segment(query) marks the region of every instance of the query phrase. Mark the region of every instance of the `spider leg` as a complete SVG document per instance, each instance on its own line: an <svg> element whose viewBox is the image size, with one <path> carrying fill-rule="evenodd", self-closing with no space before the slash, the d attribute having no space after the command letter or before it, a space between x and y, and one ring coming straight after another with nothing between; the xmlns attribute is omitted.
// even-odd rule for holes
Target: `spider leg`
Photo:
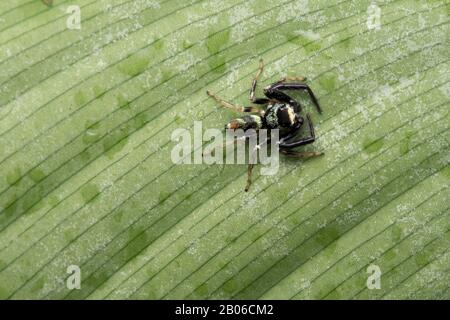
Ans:
<svg viewBox="0 0 450 320"><path fill-rule="evenodd" d="M207 95L211 97L222 106L229 109L239 112L246 113L258 112L262 111L258 108L254 107L246 107L239 105L233 104L219 97L213 93L209 91L206 91Z"/></svg>
<svg viewBox="0 0 450 320"><path fill-rule="evenodd" d="M275 87L277 84L272 84L264 89L264 94L269 98L269 102L271 100L275 100L281 102L292 105L294 107L294 111L297 113L301 112L301 105L295 100L285 93L281 91Z"/></svg>
<svg viewBox="0 0 450 320"><path fill-rule="evenodd" d="M290 131L279 140L279 144L280 144L291 139L296 136L297 133L303 124L303 120L304 121L302 117L299 117L299 121L290 129Z"/></svg>
<svg viewBox="0 0 450 320"><path fill-rule="evenodd" d="M254 98L252 101L253 104L264 105L265 105L271 102L271 100L266 98Z"/></svg>
<svg viewBox="0 0 450 320"><path fill-rule="evenodd" d="M273 90L279 90L277 91L288 90L302 90L307 91L310 97L310 98L316 107L319 113L323 113L317 99L313 92L307 84L301 83L289 83L279 82L270 86L269 88Z"/></svg>
<svg viewBox="0 0 450 320"><path fill-rule="evenodd" d="M245 192L249 192L248 191L251 185L252 181L251 179L252 175L253 168L255 164L254 162L257 150L258 150L261 145L265 144L270 140L268 139L264 141L260 143L259 143L253 151L251 155L250 164L249 162L247 173L247 183L245 188Z"/></svg>
<svg viewBox="0 0 450 320"><path fill-rule="evenodd" d="M287 81L296 81L303 82L307 80L307 78L302 76L284 76L286 77L282 77L278 82L275 83L277 84L281 83L285 83Z"/></svg>
<svg viewBox="0 0 450 320"><path fill-rule="evenodd" d="M309 125L310 136L301 139L293 142L289 142L285 141L288 139L282 139L280 142L280 148L288 148L288 149L312 143L315 141L315 134L313 124L309 114L307 114L308 125Z"/></svg>
<svg viewBox="0 0 450 320"><path fill-rule="evenodd" d="M250 187L252 182L251 180L252 172L254 166L255 165L251 163L248 165L247 176L247 183L245 188L245 192L249 192L248 191Z"/></svg>
<svg viewBox="0 0 450 320"><path fill-rule="evenodd" d="M262 105L266 105L271 102L271 100L266 98L255 98L255 92L257 84L257 82L259 78L262 73L264 66L263 61L264 60L260 59L260 64L257 72L252 82L252 84L249 95L249 99L253 104Z"/></svg>
<svg viewBox="0 0 450 320"><path fill-rule="evenodd" d="M239 112L243 112L244 111L244 107L240 105L236 105L224 100L208 90L206 93L207 93L207 95L211 97L218 103L222 106L229 109Z"/></svg>
<svg viewBox="0 0 450 320"><path fill-rule="evenodd" d="M263 59L260 59L259 62L259 67L257 72L252 82L251 88L249 94L249 100L254 103L256 102L254 101L259 99L255 99L255 92L257 84L257 82L264 68L264 66Z"/></svg>

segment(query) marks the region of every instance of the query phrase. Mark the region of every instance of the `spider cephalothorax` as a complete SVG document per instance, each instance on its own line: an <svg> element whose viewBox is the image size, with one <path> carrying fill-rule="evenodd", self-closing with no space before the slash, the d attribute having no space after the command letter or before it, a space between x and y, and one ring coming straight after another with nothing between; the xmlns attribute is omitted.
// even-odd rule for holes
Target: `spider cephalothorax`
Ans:
<svg viewBox="0 0 450 320"><path fill-rule="evenodd" d="M293 106L283 103L278 103L277 102L268 105L265 112L263 117L264 121L266 127L270 129L283 129L290 128L296 124L300 119L295 112Z"/></svg>
<svg viewBox="0 0 450 320"><path fill-rule="evenodd" d="M262 129L279 129L280 133L279 148L280 152L288 156L299 158L307 158L322 155L322 152L297 152L289 149L315 142L315 134L313 124L309 115L310 114L306 114L309 128L309 136L300 138L296 137L305 120L301 114L302 109L300 103L295 100L285 93L286 90L301 90L307 92L320 114L321 109L317 100L314 94L307 84L303 83L307 78L301 77L285 77L274 83L268 86L263 90L266 98L255 98L255 91L258 79L263 69L263 63L260 59L260 65L257 73L252 83L249 100L256 105L265 106L265 108L255 106L245 107L233 104L222 99L208 91L207 94L212 97L223 106L239 112L248 113L253 113L232 120L224 127L227 129L241 129L246 130L253 129L257 130ZM251 183L251 176L253 164L249 164L247 186L245 190L247 191Z"/></svg>

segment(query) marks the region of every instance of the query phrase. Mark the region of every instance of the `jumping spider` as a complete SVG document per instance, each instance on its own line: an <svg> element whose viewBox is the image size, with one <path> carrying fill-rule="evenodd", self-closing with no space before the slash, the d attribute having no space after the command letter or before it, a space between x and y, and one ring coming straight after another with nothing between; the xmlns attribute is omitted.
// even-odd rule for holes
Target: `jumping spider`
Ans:
<svg viewBox="0 0 450 320"><path fill-rule="evenodd" d="M315 142L315 134L313 125L310 115L306 113L306 117L309 128L309 136L301 138L296 137L305 120L300 114L302 109L300 103L292 98L283 91L288 90L301 90L306 91L319 112L322 112L318 102L314 94L308 85L303 83L307 79L303 77L284 77L278 81L264 88L265 98L255 98L255 91L258 79L262 73L264 65L261 58L257 73L253 80L249 96L250 102L256 105L265 106L265 110L258 106L245 107L233 104L222 99L207 90L208 95L213 98L222 106L238 112L254 114L243 116L232 120L224 127L227 129L242 129L245 131L251 129L257 130L262 129L280 129L279 151L286 156L303 159L319 156L323 154L322 152L298 152L290 149L294 148ZM245 191L248 191L251 184L251 175L254 164L250 163L248 167L248 176ZM259 143L259 145L269 142L268 140Z"/></svg>

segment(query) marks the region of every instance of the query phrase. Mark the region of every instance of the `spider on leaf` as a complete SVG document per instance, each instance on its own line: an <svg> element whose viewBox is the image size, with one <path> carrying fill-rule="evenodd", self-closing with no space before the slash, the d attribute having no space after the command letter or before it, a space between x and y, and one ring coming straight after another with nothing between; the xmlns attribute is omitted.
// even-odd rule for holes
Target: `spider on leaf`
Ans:
<svg viewBox="0 0 450 320"><path fill-rule="evenodd" d="M234 110L234 111L248 114L230 121L225 127L225 129L241 129L245 131L251 129L256 130L265 129L269 130L276 129L280 130L279 148L279 152L287 156L301 159L305 159L318 156L323 155L323 152L312 151L304 152L299 152L291 149L313 143L316 138L313 124L310 115L306 113L306 120L308 124L309 135L305 137L296 137L305 121L305 119L301 114L302 108L299 102L294 99L283 91L294 90L306 91L319 113L323 113L317 99L308 85L303 82L307 79L303 77L284 77L278 81L264 88L263 92L266 97L262 98L255 98L255 92L258 80L262 73L264 66L263 61L261 58L258 70L253 80L249 96L250 102L256 106L245 107L240 105L233 104L222 99L208 90L207 95L213 98L222 106ZM247 184L244 191L248 191L251 184L251 177L254 164L250 163L248 166L248 171ZM268 142L270 138L258 144L260 145Z"/></svg>

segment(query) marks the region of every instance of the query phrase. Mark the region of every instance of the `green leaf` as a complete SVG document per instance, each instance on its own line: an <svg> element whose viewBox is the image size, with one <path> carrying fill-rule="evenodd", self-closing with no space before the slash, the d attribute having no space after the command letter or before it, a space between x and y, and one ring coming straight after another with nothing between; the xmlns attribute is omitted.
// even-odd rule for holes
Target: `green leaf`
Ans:
<svg viewBox="0 0 450 320"><path fill-rule="evenodd" d="M133 1L55 0L51 6L40 0L15 0L0 3L0 239L0 299L166 299L173 298L270 299L449 299L450 265L449 164L449 1L377 0L319 0ZM294 94L312 116L318 140L305 149L326 152L323 157L302 161L280 157L280 171L274 176L262 176L256 165L251 190L245 194L246 165L178 165L171 162L172 132L180 127L192 130L194 121L202 121L204 128L220 128L237 114L221 108L204 94L207 89L239 104L248 104L248 91L261 57L266 64L257 90L287 75L306 76L324 111L320 116L303 94ZM67 29L68 5L81 6L81 29ZM81 267L81 289L67 289L68 266ZM370 289L368 267L375 265L381 270L380 289Z"/></svg>

